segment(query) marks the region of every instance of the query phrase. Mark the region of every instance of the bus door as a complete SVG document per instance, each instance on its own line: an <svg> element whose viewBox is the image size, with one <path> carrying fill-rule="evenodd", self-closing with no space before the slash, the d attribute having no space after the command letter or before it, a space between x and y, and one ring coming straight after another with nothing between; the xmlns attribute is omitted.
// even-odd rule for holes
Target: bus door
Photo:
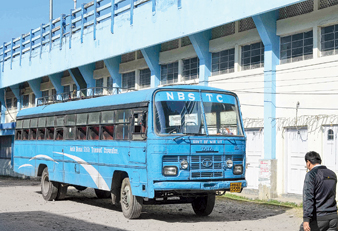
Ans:
<svg viewBox="0 0 338 231"><path fill-rule="evenodd" d="M147 121L147 108L141 108L139 109L135 109L133 112L131 124L131 137L129 153L128 152L129 158L129 162L137 164L137 163L141 164L145 164L146 162L146 154L147 144L146 139Z"/></svg>

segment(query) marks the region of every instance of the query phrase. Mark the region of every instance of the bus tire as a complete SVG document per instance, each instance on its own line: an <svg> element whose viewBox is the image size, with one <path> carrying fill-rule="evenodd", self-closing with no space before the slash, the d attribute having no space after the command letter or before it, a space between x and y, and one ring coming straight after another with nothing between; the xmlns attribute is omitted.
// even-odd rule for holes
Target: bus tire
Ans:
<svg viewBox="0 0 338 231"><path fill-rule="evenodd" d="M101 199L109 198L111 197L111 193L110 191L106 191L97 189L94 189L95 191L96 196Z"/></svg>
<svg viewBox="0 0 338 231"><path fill-rule="evenodd" d="M57 182L53 182L49 180L49 178L48 167L45 167L42 173L41 178L41 192L44 199L44 200L49 201L55 200L57 196L58 192L58 186L59 186Z"/></svg>
<svg viewBox="0 0 338 231"><path fill-rule="evenodd" d="M59 183L58 191L56 199L59 200L65 199L67 193L68 185L66 184Z"/></svg>
<svg viewBox="0 0 338 231"><path fill-rule="evenodd" d="M143 200L141 197L135 196L132 193L129 178L124 178L122 182L121 189L121 206L123 213L124 216L129 219L134 219L139 217L141 213L143 204Z"/></svg>
<svg viewBox="0 0 338 231"><path fill-rule="evenodd" d="M215 194L207 194L206 196L200 197L195 198L193 202L192 203L192 207L194 211L197 216L206 216L210 215L213 210L215 203Z"/></svg>

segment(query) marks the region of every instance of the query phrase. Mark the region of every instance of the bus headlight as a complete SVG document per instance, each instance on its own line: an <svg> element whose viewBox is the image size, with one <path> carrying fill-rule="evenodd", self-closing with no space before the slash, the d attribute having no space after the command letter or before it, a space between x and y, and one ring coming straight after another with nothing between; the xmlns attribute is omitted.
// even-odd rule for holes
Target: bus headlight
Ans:
<svg viewBox="0 0 338 231"><path fill-rule="evenodd" d="M187 169L189 165L187 160L183 159L180 163L181 165L181 169L183 169L183 170Z"/></svg>
<svg viewBox="0 0 338 231"><path fill-rule="evenodd" d="M243 172L243 166L241 165L235 165L234 167L233 174L236 175L241 175Z"/></svg>
<svg viewBox="0 0 338 231"><path fill-rule="evenodd" d="M227 160L226 164L228 168L232 168L233 166L233 161L231 160Z"/></svg>
<svg viewBox="0 0 338 231"><path fill-rule="evenodd" d="M177 174L177 170L178 170L176 166L166 166L164 167L163 168L163 175L168 176L176 176Z"/></svg>

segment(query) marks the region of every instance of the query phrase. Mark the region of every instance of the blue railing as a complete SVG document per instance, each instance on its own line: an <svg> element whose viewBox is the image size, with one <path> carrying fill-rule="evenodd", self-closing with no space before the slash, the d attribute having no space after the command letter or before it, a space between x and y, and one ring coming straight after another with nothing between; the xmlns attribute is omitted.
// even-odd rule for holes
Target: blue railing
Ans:
<svg viewBox="0 0 338 231"><path fill-rule="evenodd" d="M133 24L133 11L138 7L148 2L152 2L152 12L155 13L156 9L156 0L95 0L89 3L83 5L79 9L71 10L69 15L62 14L60 17L53 20L47 24L43 24L38 28L32 30L28 33L22 35L18 38L13 39L9 42L3 44L0 48L0 57L1 71L4 72L4 63L10 60L10 70L12 67L13 59L19 57L19 65L21 66L22 55L29 53L29 61L32 57L32 51L39 49L39 54L41 59L42 48L51 50L52 46L59 45L59 50L63 49L62 42L64 38L69 38L69 48L71 48L71 38L76 33L81 33L81 44L83 41L84 30L89 27L93 27L93 40L96 40L96 28L97 24L111 18L111 32L114 33L114 19L125 12L130 12L130 24ZM181 0L177 0L177 4L180 9L181 6Z"/></svg>

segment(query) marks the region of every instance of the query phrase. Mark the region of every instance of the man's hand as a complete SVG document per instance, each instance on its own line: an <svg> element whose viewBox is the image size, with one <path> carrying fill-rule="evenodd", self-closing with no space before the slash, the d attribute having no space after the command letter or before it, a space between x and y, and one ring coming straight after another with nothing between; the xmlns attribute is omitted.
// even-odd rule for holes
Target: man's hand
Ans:
<svg viewBox="0 0 338 231"><path fill-rule="evenodd" d="M303 227L304 231L311 231L310 224L309 226L309 222L303 222Z"/></svg>

